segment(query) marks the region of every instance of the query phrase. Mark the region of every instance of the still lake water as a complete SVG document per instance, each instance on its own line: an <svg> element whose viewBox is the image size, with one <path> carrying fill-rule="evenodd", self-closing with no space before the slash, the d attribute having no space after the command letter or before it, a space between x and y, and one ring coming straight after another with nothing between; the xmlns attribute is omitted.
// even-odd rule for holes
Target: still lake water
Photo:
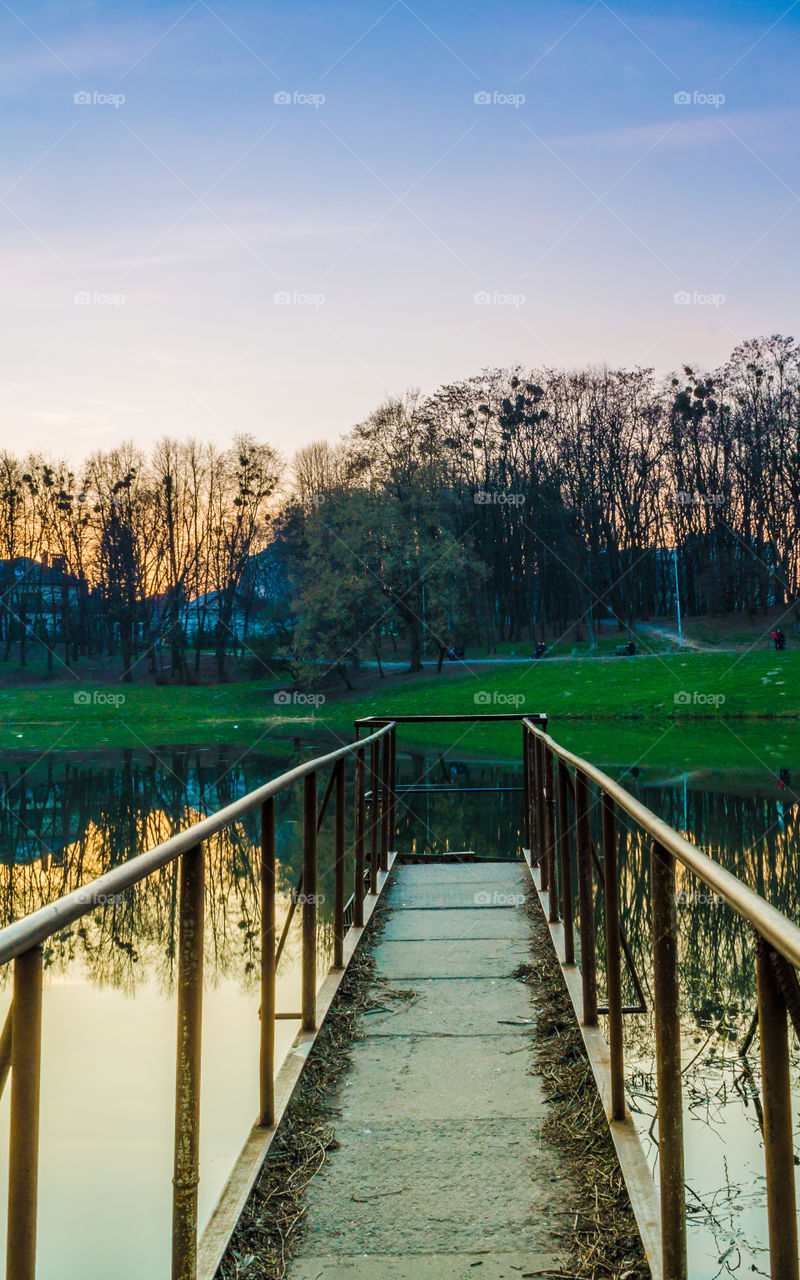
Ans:
<svg viewBox="0 0 800 1280"><path fill-rule="evenodd" d="M176 868L170 867L50 940L45 953L39 1273L41 1280L75 1280L108 1275L111 1258L115 1280L134 1280L168 1271L175 1055ZM242 748L189 748L55 756L40 761L5 755L0 771L0 926L41 906L245 793L313 752L297 740L241 759ZM688 881L680 889L688 1198L691 1212L690 1261L692 1280L768 1273L763 1162L758 1116L758 1046L755 1040L747 1067L737 1054L756 1005L753 954L747 931L730 912ZM210 1213L256 1113L258 1039L258 915L257 814L207 845L206 938L200 1203L203 1223ZM768 772L668 776L643 769L635 775L608 767L635 795L799 922L798 805ZM486 857L515 856L521 846L519 773L509 764L398 751L400 786L425 781L428 791L400 796L396 847L403 851L473 851ZM648 849L633 834L620 855L625 928L651 1005ZM652 1040L649 1014L626 1018L629 1101L655 1168ZM279 920L300 870L301 788L278 799ZM333 823L325 822L321 836L321 973L329 964ZM278 975L278 1010L299 1009L299 938L293 930ZM0 1103L0 1188L7 1175L8 1089ZM285 1020L276 1024L279 1060L286 1054L298 1024ZM0 1018L10 999L9 967L0 971ZM598 901L597 932L602 944L602 903Z"/></svg>

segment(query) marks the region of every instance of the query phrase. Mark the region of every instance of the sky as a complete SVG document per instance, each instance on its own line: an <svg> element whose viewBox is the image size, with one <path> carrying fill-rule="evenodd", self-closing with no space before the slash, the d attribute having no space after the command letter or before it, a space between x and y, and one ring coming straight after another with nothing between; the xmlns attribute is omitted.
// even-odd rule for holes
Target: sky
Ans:
<svg viewBox="0 0 800 1280"><path fill-rule="evenodd" d="M147 447L164 434L225 443L244 430L290 454L311 439L338 438L390 394L435 387L495 366L651 365L664 375L686 363L713 369L747 336L797 332L800 123L800 2L774 4L505 0L493 4L354 0L349 3L141 3L7 4L0 0L0 229L2 333L0 356L0 448L41 450L76 460L130 438Z"/></svg>

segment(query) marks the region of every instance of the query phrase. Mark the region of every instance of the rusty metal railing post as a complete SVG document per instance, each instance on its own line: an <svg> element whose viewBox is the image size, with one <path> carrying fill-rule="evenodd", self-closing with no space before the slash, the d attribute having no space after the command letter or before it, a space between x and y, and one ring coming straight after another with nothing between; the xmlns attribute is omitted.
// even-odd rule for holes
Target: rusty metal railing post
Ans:
<svg viewBox="0 0 800 1280"><path fill-rule="evenodd" d="M397 780L396 747L397 731L396 726L390 731L390 780L389 803L389 850L393 851L396 844L396 822Z"/></svg>
<svg viewBox="0 0 800 1280"><path fill-rule="evenodd" d="M760 1034L768 1222L770 1254L770 1274L773 1280L798 1280L798 1250L789 1050L786 1006L771 959L771 947L758 935L756 941L759 1030Z"/></svg>
<svg viewBox="0 0 800 1280"><path fill-rule="evenodd" d="M199 844L182 855L180 861L178 987L175 1131L173 1191L172 1280L195 1280L197 1271L200 1097L203 975L204 918L204 845Z"/></svg>
<svg viewBox="0 0 800 1280"><path fill-rule="evenodd" d="M13 1014L13 997L0 1035L0 1097L2 1097L11 1069L12 1050Z"/></svg>
<svg viewBox="0 0 800 1280"><path fill-rule="evenodd" d="M304 778L303 892L302 915L302 1028L305 1032L316 1028L316 942L317 920L316 902L317 886L317 774L313 771Z"/></svg>
<svg viewBox="0 0 800 1280"><path fill-rule="evenodd" d="M545 891L549 890L546 845L543 751L543 744L537 734L534 738L533 769L534 801L534 816L536 855L535 861L539 867L541 888Z"/></svg>
<svg viewBox="0 0 800 1280"><path fill-rule="evenodd" d="M355 753L354 841L354 926L360 928L364 926L364 891L366 802L365 801L366 771L365 748Z"/></svg>
<svg viewBox="0 0 800 1280"><path fill-rule="evenodd" d="M608 1022L612 1097L611 1120L622 1120L625 1115L623 1035L618 869L617 864L617 837L615 803L604 791L602 797L602 833L606 935L606 964L608 1007Z"/></svg>
<svg viewBox="0 0 800 1280"><path fill-rule="evenodd" d="M675 858L655 841L651 850L651 881L654 981L654 1017L657 1067L658 1145L660 1168L660 1194L663 1274L671 1280L687 1280L687 1256L684 1157L681 1069L681 1041L678 969L678 936L675 891Z"/></svg>
<svg viewBox="0 0 800 1280"><path fill-rule="evenodd" d="M11 1042L12 1063L11 1082L7 1246L6 1280L34 1280L35 1271L37 1223L42 1000L42 947L37 945L14 960L14 985Z"/></svg>
<svg viewBox="0 0 800 1280"><path fill-rule="evenodd" d="M554 760L552 751L543 744L544 772L544 785L546 855L548 886L549 923L559 922L559 908L558 879L556 871L555 826L556 799L555 794Z"/></svg>
<svg viewBox="0 0 800 1280"><path fill-rule="evenodd" d="M531 732L529 764L530 770L530 810L531 832L531 865L536 866L540 863L539 850L539 796L538 773L538 738Z"/></svg>
<svg viewBox="0 0 800 1280"><path fill-rule="evenodd" d="M276 965L275 948L275 800L271 797L261 804L260 818L261 828L261 994L260 1051L260 1125L267 1127L274 1125L274 1049Z"/></svg>
<svg viewBox="0 0 800 1280"><path fill-rule="evenodd" d="M523 837L524 847L531 851L531 824L530 801L530 765L529 761L530 751L530 731L527 725L523 721L522 732L522 762L523 784Z"/></svg>
<svg viewBox="0 0 800 1280"><path fill-rule="evenodd" d="M579 921L582 991L582 1022L588 1026L596 1026L597 1019L596 946L590 822L589 815L589 791L586 776L576 769L574 790L577 836L578 860Z"/></svg>
<svg viewBox="0 0 800 1280"><path fill-rule="evenodd" d="M336 778L335 847L334 878L334 944L333 967L337 969L343 968L345 926L344 921L345 889L345 762L343 758L335 764Z"/></svg>
<svg viewBox="0 0 800 1280"><path fill-rule="evenodd" d="M388 871L390 791L391 765L391 749L390 734L385 734L381 741L382 748L381 757L380 817L381 836L380 841L380 870L384 872Z"/></svg>
<svg viewBox="0 0 800 1280"><path fill-rule="evenodd" d="M524 763L526 767L527 785L527 820L526 824L528 835L528 845L531 857L531 866L535 865L535 855L534 844L535 838L534 815L535 789L534 781L533 762L534 743L532 731L528 729L527 754L524 758Z"/></svg>
<svg viewBox="0 0 800 1280"><path fill-rule="evenodd" d="M568 776L567 767L560 758L557 765L558 833L563 911L565 964L574 965L575 959L573 901L568 796Z"/></svg>
<svg viewBox="0 0 800 1280"><path fill-rule="evenodd" d="M373 742L370 747L370 802L369 811L370 833L370 894L377 894L378 882L378 866L380 835L379 806L380 774L379 768L380 740Z"/></svg>

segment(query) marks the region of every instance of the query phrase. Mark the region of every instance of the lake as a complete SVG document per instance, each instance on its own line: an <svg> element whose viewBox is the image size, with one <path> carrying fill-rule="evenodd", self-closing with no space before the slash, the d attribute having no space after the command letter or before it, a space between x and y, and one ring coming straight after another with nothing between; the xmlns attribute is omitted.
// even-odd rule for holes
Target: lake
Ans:
<svg viewBox="0 0 800 1280"><path fill-rule="evenodd" d="M39 1273L42 1280L71 1280L107 1272L110 1257L119 1280L166 1271L169 1257L174 1089L177 868L169 867L50 940L45 951ZM82 884L333 743L271 742L264 752L215 747L50 755L42 760L6 754L0 772L0 923L5 924ZM737 1054L756 1008L752 943L733 913L689 881L679 884L691 1276L701 1280L722 1274L747 1275L767 1270L764 1175L758 1116L758 1041L743 1063ZM200 1209L205 1223L256 1114L258 1043L258 816L208 842ZM790 916L800 921L796 795L767 770L683 775L614 766L607 767L634 794ZM521 844L521 777L514 763L406 750L398 740L399 796L396 847L405 852L472 851L486 857L518 856ZM620 856L625 932L650 999L649 851L634 833ZM652 1163L656 1162L650 1015L626 1017L629 1098ZM300 787L277 800L278 914L283 917L300 870L302 816ZM333 822L325 821L320 839L320 970L330 962ZM278 974L278 1009L299 1010L299 938L293 929ZM0 1178L7 1174L8 1089L0 1103ZM296 1033L297 1022L279 1021L276 1030L279 1061ZM0 1013L4 1018L10 997L10 968L0 971ZM598 900L597 929L602 947L602 902Z"/></svg>

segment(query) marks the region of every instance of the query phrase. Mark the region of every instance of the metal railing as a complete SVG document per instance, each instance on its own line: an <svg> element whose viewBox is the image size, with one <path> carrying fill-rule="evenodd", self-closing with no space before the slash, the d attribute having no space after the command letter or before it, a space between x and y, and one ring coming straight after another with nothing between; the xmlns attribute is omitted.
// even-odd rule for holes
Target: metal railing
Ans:
<svg viewBox="0 0 800 1280"><path fill-rule="evenodd" d="M395 726L389 720L367 737L298 766L209 817L58 900L0 930L0 965L13 962L13 998L0 1039L0 1093L10 1071L11 1083L6 1280L34 1280L36 1259L40 1070L41 1059L43 941L172 862L179 862L177 1036L172 1234L172 1280L196 1280L198 1264L198 1209L200 1086L203 979L205 841L256 809L260 810L261 954L260 1088L259 1125L269 1130L275 1123L275 1018L285 1016L300 1017L304 1033L315 1030L317 993L317 912L318 832L331 796L335 794L333 969L342 969L346 919L363 928L367 865L370 892L377 893L378 871L386 871L395 815ZM303 781L302 874L280 942L276 947L275 796ZM277 1014L275 992L277 961L302 889L301 1013ZM355 768L351 898L346 902L346 764L353 757ZM318 810L318 774L329 765L333 769ZM370 781L371 803L367 804L367 777Z"/></svg>
<svg viewBox="0 0 800 1280"><path fill-rule="evenodd" d="M177 1034L172 1240L172 1280L196 1280L198 1272L198 1219L200 1060L202 1022L205 841L258 808L260 815L261 951L260 996L259 1132L274 1132L276 1114L274 1041L276 1017L300 1017L303 1033L313 1033L317 1023L317 836L331 799L335 801L333 971L344 966L346 926L364 927L366 894L376 895L389 865L396 824L397 724L516 722L522 729L524 841L538 870L550 925L563 930L563 966L575 967L576 914L580 953L579 1017L585 1029L597 1028L600 1013L608 1016L611 1127L631 1121L625 1106L623 1016L644 1009L644 996L620 921L617 810L622 811L651 838L651 891L660 1178L661 1256L663 1280L685 1280L687 1272L676 890L676 866L679 862L750 923L755 933L771 1275L774 1280L799 1280L787 1017L800 1029L800 928L666 824L599 769L559 745L548 733L546 716L508 713L483 715L366 717L356 722L356 741L294 768L204 820L53 903L0 930L0 964L14 963L14 990L9 1014L0 1036L0 1092L11 1073L11 1107L6 1280L35 1280L40 1070L42 1034L42 942L170 863L179 862ZM276 796L301 781L303 785L302 872L280 938L276 943ZM296 905L302 908L301 1012L287 1015L276 1011L275 974ZM598 1007L594 870L604 894L607 1008ZM590 783L599 789L602 837L600 858L592 843ZM346 837L346 765L354 762L353 839L349 852ZM626 1008L622 999L623 959L628 964L640 1004ZM318 775L329 766L332 771L318 806ZM351 863L352 893L346 901L348 855Z"/></svg>
<svg viewBox="0 0 800 1280"><path fill-rule="evenodd" d="M676 889L676 864L693 874L752 926L754 933L761 1053L768 1230L772 1280L798 1280L798 1246L788 1027L789 1016L800 1035L800 929L736 877L709 858L593 765L559 745L540 725L526 717L523 726L524 823L532 863L538 863L550 923L563 922L564 966L575 965L575 913L572 893L573 871L577 873L580 956L581 1022L587 1027L597 1026L597 957L592 856L590 783L598 787L602 830L602 882L605 902L606 978L612 1126L627 1118L625 1102L617 816L620 809L651 839L651 895L654 1011L659 1144L662 1271L665 1280L685 1280L687 1273L686 1225ZM569 821L570 798L574 804L574 824Z"/></svg>

